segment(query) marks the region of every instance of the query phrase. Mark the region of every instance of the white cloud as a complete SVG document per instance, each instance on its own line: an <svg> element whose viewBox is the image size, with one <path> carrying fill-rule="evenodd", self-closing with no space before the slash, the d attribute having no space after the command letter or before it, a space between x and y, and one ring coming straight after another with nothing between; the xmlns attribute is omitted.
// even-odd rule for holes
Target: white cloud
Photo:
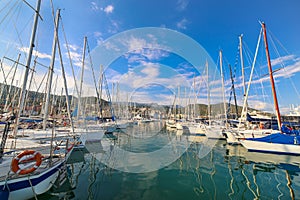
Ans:
<svg viewBox="0 0 300 200"><path fill-rule="evenodd" d="M177 22L176 26L178 27L176 28L183 29L187 29L188 20L186 20L185 18L181 20L182 21Z"/></svg>
<svg viewBox="0 0 300 200"><path fill-rule="evenodd" d="M264 111L273 112L274 108L272 107L274 107L272 103L264 102L265 101L253 100L249 100L248 103L249 107L259 110Z"/></svg>
<svg viewBox="0 0 300 200"><path fill-rule="evenodd" d="M73 51L70 51L70 55L74 65L81 67L82 66L82 62L81 59L82 55L77 52Z"/></svg>
<svg viewBox="0 0 300 200"><path fill-rule="evenodd" d="M277 78L281 77L285 78L294 76L295 74L300 72L300 61L299 61L295 63L294 63L291 65L289 65L285 67L279 71L278 70L275 74L274 72L274 77Z"/></svg>
<svg viewBox="0 0 300 200"><path fill-rule="evenodd" d="M112 13L114 9L115 8L111 5L109 5L105 7L103 11L107 14Z"/></svg>
<svg viewBox="0 0 300 200"><path fill-rule="evenodd" d="M146 63L144 64L145 68L141 70L142 73L146 75L146 77L150 78L154 78L158 77L159 73L159 69L157 65L158 64L150 63Z"/></svg>
<svg viewBox="0 0 300 200"><path fill-rule="evenodd" d="M33 56L37 56L38 58L45 59L51 59L51 55L44 53L39 52L35 50L33 50ZM29 48L27 47L22 47L18 49L21 51L27 53L29 52Z"/></svg>
<svg viewBox="0 0 300 200"><path fill-rule="evenodd" d="M139 49L132 51L134 52L130 52L126 54L125 53L125 58L128 59L128 63L137 63L135 62L141 63L145 61L153 61L158 60L164 57L166 57L170 54L168 52L157 49L152 49L142 48L144 49Z"/></svg>

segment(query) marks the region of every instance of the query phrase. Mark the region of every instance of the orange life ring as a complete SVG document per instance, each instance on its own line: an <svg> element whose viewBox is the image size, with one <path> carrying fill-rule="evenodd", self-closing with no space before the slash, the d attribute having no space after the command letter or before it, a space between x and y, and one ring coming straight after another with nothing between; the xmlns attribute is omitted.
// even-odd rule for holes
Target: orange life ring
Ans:
<svg viewBox="0 0 300 200"><path fill-rule="evenodd" d="M11 163L11 170L15 173L21 175L27 174L32 172L34 171L41 165L42 161L42 157L43 157L40 153L33 150L25 150L14 158ZM19 165L19 161L20 161L22 157L26 156L27 155L33 155L33 159L34 160L36 161L34 166L30 168L20 169ZM27 159L30 160L32 159L32 158Z"/></svg>

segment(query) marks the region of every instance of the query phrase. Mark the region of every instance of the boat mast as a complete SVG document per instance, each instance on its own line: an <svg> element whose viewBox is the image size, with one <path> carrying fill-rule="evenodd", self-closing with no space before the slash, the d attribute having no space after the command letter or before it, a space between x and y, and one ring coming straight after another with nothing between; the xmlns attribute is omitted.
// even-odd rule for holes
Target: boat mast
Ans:
<svg viewBox="0 0 300 200"><path fill-rule="evenodd" d="M225 116L224 114L225 120L225 126L227 123L227 114L226 110L227 112L226 108L225 95L224 80L223 66L222 61L222 50L219 51L220 63L220 68L222 83L222 88L223 100L224 112Z"/></svg>
<svg viewBox="0 0 300 200"><path fill-rule="evenodd" d="M246 91L244 100L243 107L241 115L239 122L238 128L240 129L241 125L242 120L243 121L246 121L246 113L247 101L250 89L251 84L254 71L255 63L256 65L256 60L257 56L260 43L262 33L262 29L259 34L258 41L257 40L256 50L254 56L253 62L252 64L251 71L248 84L247 86L247 90Z"/></svg>
<svg viewBox="0 0 300 200"><path fill-rule="evenodd" d="M78 99L78 103L77 118L77 122L79 119L81 108L81 102L82 90L83 80L84 72L85 60L85 56L86 46L87 38L85 35L84 40L83 54L82 63L81 76L80 83L80 87Z"/></svg>
<svg viewBox="0 0 300 200"><path fill-rule="evenodd" d="M243 50L242 41L243 35L242 33L239 37L239 44L240 58L242 70L242 75L243 89L244 95L243 93L244 100L246 96L246 90L245 75L245 70L244 63L243 54ZM248 107L247 102L247 98L246 101L246 112L247 114L247 109Z"/></svg>
<svg viewBox="0 0 300 200"><path fill-rule="evenodd" d="M68 116L70 122L71 128L73 134L74 136L74 124L72 119L71 110L70 100L69 98L67 82L65 73L65 69L64 68L62 55L60 45L59 38L57 41L59 57L60 58L61 68L64 85L65 86L62 89L60 99L62 99L62 97L63 89L65 90L66 103ZM61 104L60 102L59 107ZM57 28L56 31L58 31ZM60 15L59 16L60 18Z"/></svg>
<svg viewBox="0 0 300 200"><path fill-rule="evenodd" d="M57 31L59 23L59 21L60 9L58 9L56 13L55 24L54 36L53 40L52 51L52 57L49 69L48 76L48 80L47 93L46 102L44 110L45 112L44 111L43 125L43 129L45 130L47 126L48 115L49 111L50 99L50 95L52 86L52 82L54 67L55 58L57 41L58 35Z"/></svg>
<svg viewBox="0 0 300 200"><path fill-rule="evenodd" d="M240 56L242 71L242 75L243 87L244 97L246 92L245 76L244 63L243 56L242 41L243 35L242 33L239 37L239 46Z"/></svg>
<svg viewBox="0 0 300 200"><path fill-rule="evenodd" d="M281 130L281 118L278 103L276 92L275 85L274 81L272 68L271 64L269 51L268 46L266 31L266 26L264 22L261 23L262 27L264 36L264 41L266 53L268 63L268 67L269 71L271 85L272 87L272 91L274 102L275 110L277 118L278 126L279 130Z"/></svg>
<svg viewBox="0 0 300 200"><path fill-rule="evenodd" d="M207 95L208 101L208 108L207 106L208 112L208 124L210 127L211 121L211 115L210 100L210 94L209 79L208 62L206 59L206 63L207 77L207 88L208 94L207 92L208 97Z"/></svg>
<svg viewBox="0 0 300 200"><path fill-rule="evenodd" d="M11 82L9 88L7 97L5 102L4 111L7 111L9 106L8 103L8 102L11 102L13 101L13 97L11 95L12 86L14 81L17 69L21 54L19 54L17 59L15 63L16 64L13 74ZM13 106L12 109L14 109ZM12 103L9 103L10 104Z"/></svg>
<svg viewBox="0 0 300 200"><path fill-rule="evenodd" d="M23 82L22 88L19 101L19 109L17 114L16 125L13 134L14 138L17 134L17 132L19 124L20 117L23 110L25 99L26 90L28 75L31 61L34 45L35 38L38 22L39 12L40 10L41 0L37 0L37 4L35 12L34 22L32 31L31 36L29 50L26 65Z"/></svg>
<svg viewBox="0 0 300 200"><path fill-rule="evenodd" d="M234 79L231 66L229 63L230 76L231 78L232 87L231 87L234 97L235 106L236 114L236 118L238 118L238 111L237 102L235 90L234 83Z"/></svg>

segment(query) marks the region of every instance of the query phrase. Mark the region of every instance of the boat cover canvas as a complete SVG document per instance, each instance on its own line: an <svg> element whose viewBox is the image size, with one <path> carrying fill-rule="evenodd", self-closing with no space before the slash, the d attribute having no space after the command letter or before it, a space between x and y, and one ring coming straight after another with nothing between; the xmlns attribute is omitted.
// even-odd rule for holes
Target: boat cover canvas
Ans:
<svg viewBox="0 0 300 200"><path fill-rule="evenodd" d="M247 138L246 140L256 141L272 143L285 144L295 144L300 145L300 136L295 136L279 133L275 133L264 137L258 138Z"/></svg>

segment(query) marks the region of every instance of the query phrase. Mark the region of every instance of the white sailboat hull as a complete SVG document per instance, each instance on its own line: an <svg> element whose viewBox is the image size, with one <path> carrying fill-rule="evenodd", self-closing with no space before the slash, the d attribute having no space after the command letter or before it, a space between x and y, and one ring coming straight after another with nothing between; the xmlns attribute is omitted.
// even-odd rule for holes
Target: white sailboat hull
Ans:
<svg viewBox="0 0 300 200"><path fill-rule="evenodd" d="M260 130L247 130L239 131L238 133L233 131L226 131L226 135L227 137L226 139L228 144L241 144L240 141L240 139L253 138L257 138L264 137L270 134L274 133L278 133L278 130L266 129L262 129Z"/></svg>
<svg viewBox="0 0 300 200"><path fill-rule="evenodd" d="M191 123L193 124L187 124L187 127L190 133L190 134L201 135L205 135L206 133L206 131L204 127L203 127L198 123L194 124L196 123Z"/></svg>
<svg viewBox="0 0 300 200"><path fill-rule="evenodd" d="M242 140L241 143L244 147L248 149L248 151L253 151L269 153L283 154L287 154L300 155L300 145L298 144L285 144L271 143L256 141L246 140Z"/></svg>

